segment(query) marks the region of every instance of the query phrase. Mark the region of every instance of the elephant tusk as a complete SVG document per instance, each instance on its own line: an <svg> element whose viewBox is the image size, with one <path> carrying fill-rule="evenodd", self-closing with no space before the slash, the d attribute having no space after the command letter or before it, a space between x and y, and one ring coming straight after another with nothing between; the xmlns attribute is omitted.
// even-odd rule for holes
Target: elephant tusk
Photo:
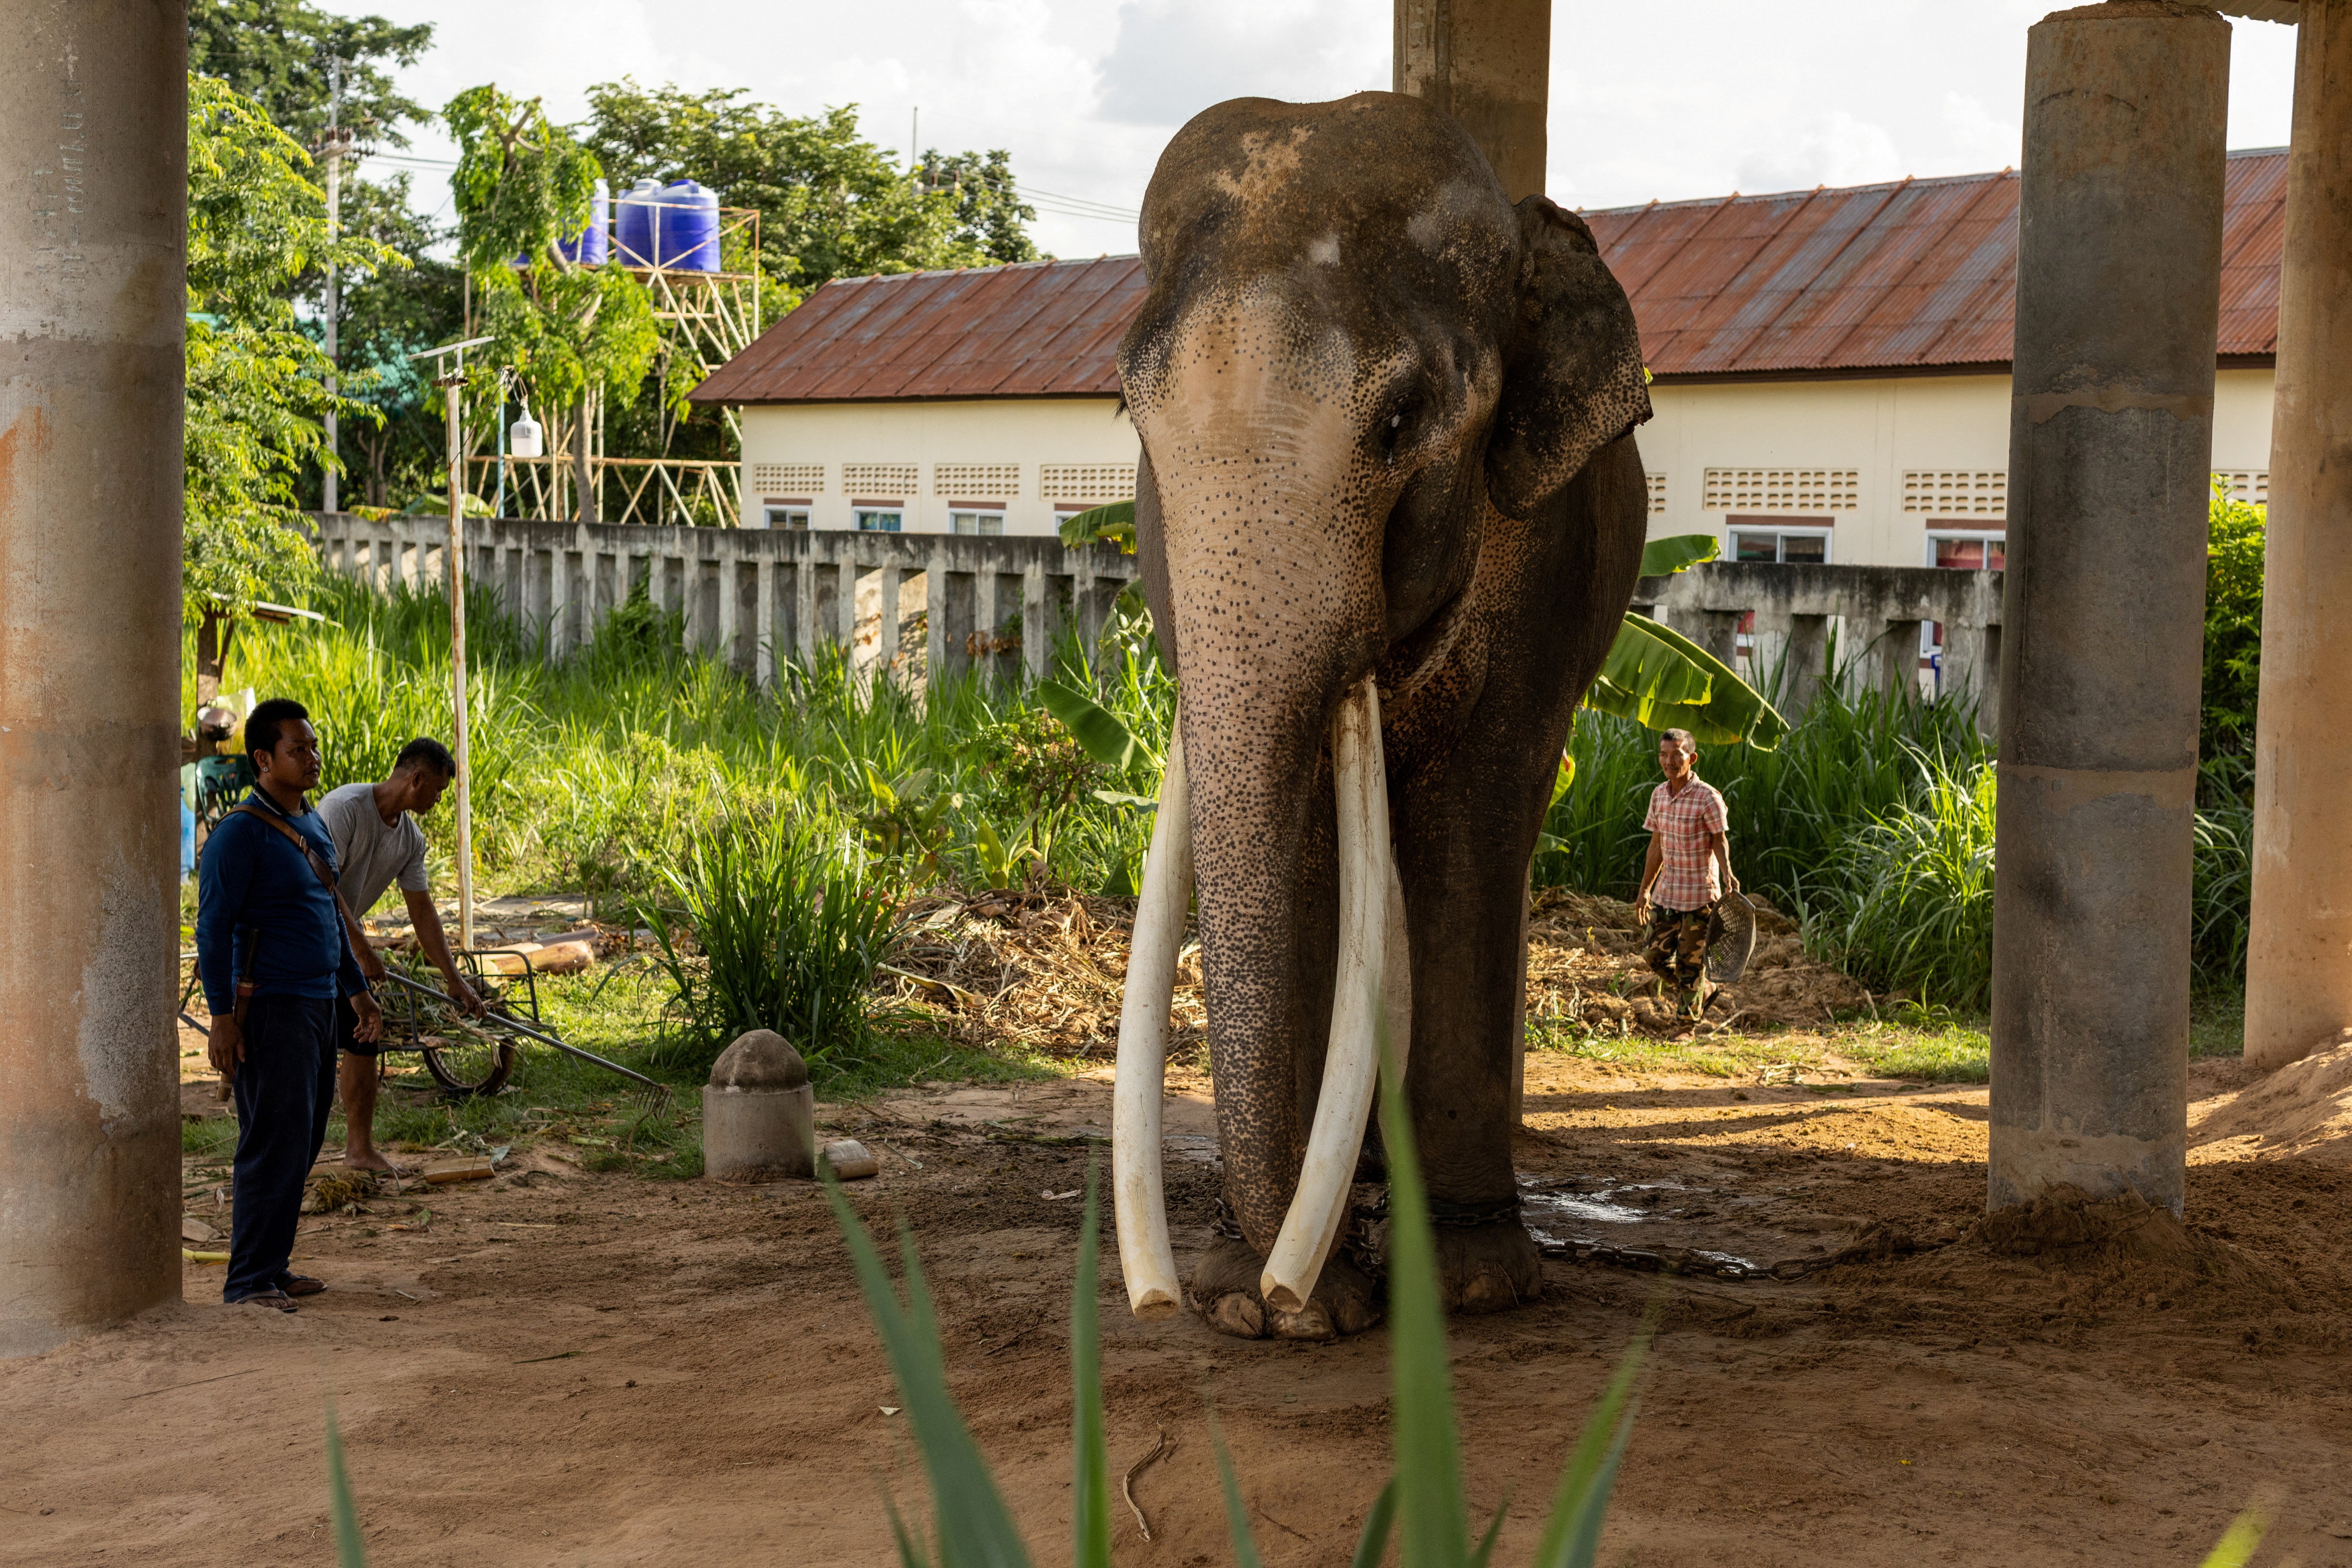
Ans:
<svg viewBox="0 0 2352 1568"><path fill-rule="evenodd" d="M1410 1016L1410 966L1406 961L1402 896L1392 851L1377 686L1370 676L1344 700L1335 720L1333 739L1339 879L1340 948L1322 1087L1298 1184L1259 1284L1265 1301L1277 1311L1303 1311L1339 1233L1360 1151L1381 1061L1377 1011L1385 1011L1401 1056Z"/></svg>
<svg viewBox="0 0 2352 1568"><path fill-rule="evenodd" d="M1112 1163L1115 1216L1121 1266L1134 1316L1148 1320L1168 1317L1181 1309L1181 1294L1169 1237L1162 1180L1162 1110L1166 1057L1176 971L1193 879L1189 796L1182 757L1180 719L1171 744L1138 909L1123 999L1114 1089Z"/></svg>

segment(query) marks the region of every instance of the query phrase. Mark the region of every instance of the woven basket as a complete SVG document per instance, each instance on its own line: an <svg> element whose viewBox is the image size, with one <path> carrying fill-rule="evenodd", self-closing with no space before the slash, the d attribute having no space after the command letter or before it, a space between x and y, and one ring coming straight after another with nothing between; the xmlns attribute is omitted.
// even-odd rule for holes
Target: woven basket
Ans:
<svg viewBox="0 0 2352 1568"><path fill-rule="evenodd" d="M1757 946L1758 921L1754 908L1738 891L1727 889L1717 902L1709 925L1709 942L1706 965L1706 977L1716 984L1730 984L1739 979Z"/></svg>

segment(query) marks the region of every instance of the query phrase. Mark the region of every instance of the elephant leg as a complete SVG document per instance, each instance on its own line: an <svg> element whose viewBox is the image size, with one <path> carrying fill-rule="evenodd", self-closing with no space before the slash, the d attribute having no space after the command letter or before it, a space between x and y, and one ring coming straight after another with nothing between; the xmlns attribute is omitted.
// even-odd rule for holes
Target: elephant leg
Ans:
<svg viewBox="0 0 2352 1568"><path fill-rule="evenodd" d="M1320 1342L1360 1332L1376 1324L1383 1315L1381 1288L1347 1258L1335 1254L1325 1265L1305 1310L1283 1312L1268 1306L1258 1289L1265 1258L1244 1239L1220 1237L1202 1254L1187 1284L1191 1305L1217 1331L1245 1339L1268 1338Z"/></svg>

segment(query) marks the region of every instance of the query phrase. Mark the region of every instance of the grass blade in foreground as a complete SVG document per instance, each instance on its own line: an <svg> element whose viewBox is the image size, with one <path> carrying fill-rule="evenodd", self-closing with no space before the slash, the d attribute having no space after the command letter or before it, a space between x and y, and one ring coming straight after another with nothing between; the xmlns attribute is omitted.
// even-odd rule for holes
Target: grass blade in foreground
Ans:
<svg viewBox="0 0 2352 1568"><path fill-rule="evenodd" d="M331 1501L338 1561L341 1568L366 1568L366 1555L335 1415L331 1406L326 1418L326 1450L331 1492Z"/></svg>
<svg viewBox="0 0 2352 1568"><path fill-rule="evenodd" d="M827 1199L853 1258L863 1294L891 1362L912 1430L931 1481L940 1560L948 1568L1028 1568L1029 1560L1007 1509L948 1388L940 1341L928 1294L909 1237L901 1238L908 1303L902 1308L870 1236L849 1206L835 1177L824 1178Z"/></svg>
<svg viewBox="0 0 2352 1568"><path fill-rule="evenodd" d="M1379 1112L1390 1177L1389 1318L1391 1327L1394 1451L1402 1528L1402 1555L1404 1568L1465 1568L1468 1553L1460 1451L1450 1390L1450 1369L1438 1288L1434 1246L1410 1117L1393 1050L1383 1028Z"/></svg>
<svg viewBox="0 0 2352 1568"><path fill-rule="evenodd" d="M1232 1464L1230 1454L1212 1413L1209 1419L1213 1442L1233 1546L1236 1568L1265 1568L1247 1522L1245 1507Z"/></svg>
<svg viewBox="0 0 2352 1568"><path fill-rule="evenodd" d="M1377 1498L1367 1518L1355 1552L1350 1561L1350 1568L1377 1568L1384 1554L1398 1506L1399 1484L1393 1475Z"/></svg>
<svg viewBox="0 0 2352 1568"><path fill-rule="evenodd" d="M2259 1510L2250 1509L2238 1515L2200 1568L2244 1568L2261 1544L2269 1522Z"/></svg>
<svg viewBox="0 0 2352 1568"><path fill-rule="evenodd" d="M1097 1298L1099 1211L1097 1171L1090 1161L1072 1306L1071 1355L1073 1382L1073 1538L1075 1568L1109 1568L1111 1531L1110 1497L1099 1351L1100 1334Z"/></svg>

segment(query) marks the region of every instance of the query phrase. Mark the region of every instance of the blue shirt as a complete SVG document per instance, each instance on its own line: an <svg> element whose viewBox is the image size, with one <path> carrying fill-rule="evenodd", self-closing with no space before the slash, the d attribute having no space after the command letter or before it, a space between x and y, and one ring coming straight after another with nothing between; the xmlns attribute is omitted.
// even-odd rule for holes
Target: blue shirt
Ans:
<svg viewBox="0 0 2352 1568"><path fill-rule="evenodd" d="M234 1012L236 978L250 970L257 994L331 999L365 990L364 980L350 947L333 899L298 848L269 825L233 811L213 829L201 853L195 931L199 973L210 1012L218 1015ZM299 831L331 868L337 868L333 841L315 810L290 817L257 787L247 799Z"/></svg>

